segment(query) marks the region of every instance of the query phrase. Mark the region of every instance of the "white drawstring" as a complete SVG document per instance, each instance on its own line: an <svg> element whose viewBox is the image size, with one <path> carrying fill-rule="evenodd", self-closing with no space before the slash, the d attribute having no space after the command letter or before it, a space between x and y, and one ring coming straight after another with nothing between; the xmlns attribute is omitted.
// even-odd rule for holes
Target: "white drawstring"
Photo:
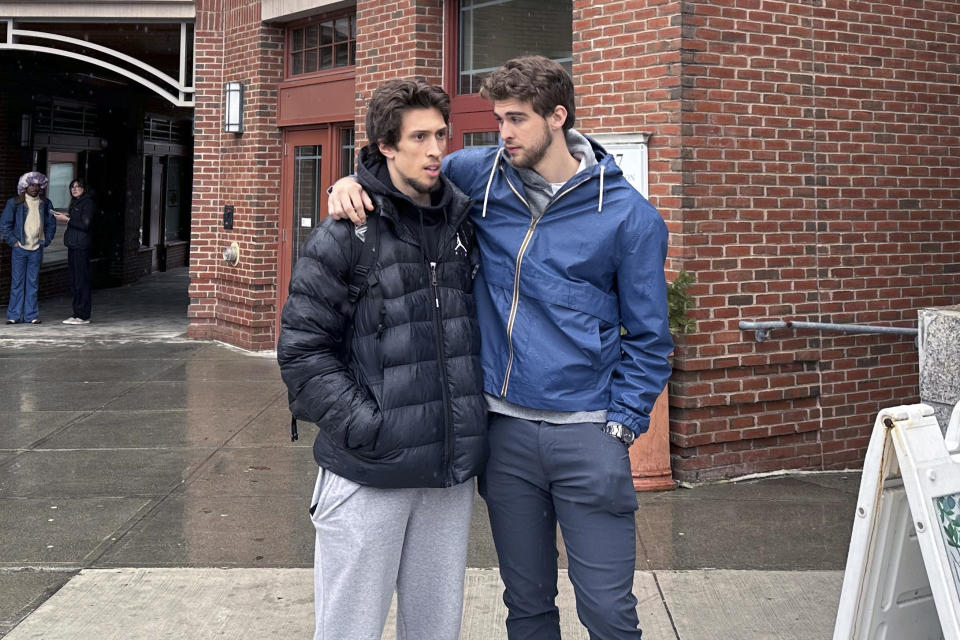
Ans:
<svg viewBox="0 0 960 640"><path fill-rule="evenodd" d="M500 156L502 151L498 148L492 168L490 172L485 191L484 201L482 211L482 217L485 219L489 194L494 174L499 163Z"/></svg>
<svg viewBox="0 0 960 640"><path fill-rule="evenodd" d="M604 177L605 165L601 164L600 167L600 189L598 207L598 212L602 212L603 199L604 187Z"/></svg>

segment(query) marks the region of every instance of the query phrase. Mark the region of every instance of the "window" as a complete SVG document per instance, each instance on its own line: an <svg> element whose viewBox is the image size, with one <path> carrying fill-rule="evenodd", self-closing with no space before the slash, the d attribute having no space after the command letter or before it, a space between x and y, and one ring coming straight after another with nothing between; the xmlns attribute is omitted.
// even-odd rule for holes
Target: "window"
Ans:
<svg viewBox="0 0 960 640"><path fill-rule="evenodd" d="M320 220L322 190L321 179L322 145L295 146L295 162L293 179L293 213L296 224L294 224L293 263L299 258L307 238Z"/></svg>
<svg viewBox="0 0 960 640"><path fill-rule="evenodd" d="M355 135L355 131L353 127L340 129L340 158L339 177L344 177L354 173Z"/></svg>
<svg viewBox="0 0 960 640"><path fill-rule="evenodd" d="M445 71L448 92L451 96L451 129L458 133L451 141L451 151L466 146L485 146L498 143L497 124L492 114L490 103L479 96L478 92L484 78L509 59L525 55L542 55L558 62L572 72L572 0L460 0L449 13L446 28Z"/></svg>
<svg viewBox="0 0 960 640"><path fill-rule="evenodd" d="M71 199L69 184L77 175L76 170L78 163L78 153L49 152L46 174L49 180L47 195L57 210L68 211ZM42 263L46 264L67 259L67 249L63 241L65 231L67 223L57 221L57 231L51 244L43 251Z"/></svg>
<svg viewBox="0 0 960 640"><path fill-rule="evenodd" d="M497 131L484 131L480 132L469 132L463 134L463 148L472 147L497 146L499 141L499 136Z"/></svg>
<svg viewBox="0 0 960 640"><path fill-rule="evenodd" d="M542 55L561 63L571 72L572 62L572 0L461 0L459 8L459 65L456 93L460 95L478 93L483 78L509 59L524 55Z"/></svg>
<svg viewBox="0 0 960 640"><path fill-rule="evenodd" d="M355 15L342 15L321 20L288 30L289 38L289 55L288 70L290 76L306 74L354 65L356 54L356 22Z"/></svg>

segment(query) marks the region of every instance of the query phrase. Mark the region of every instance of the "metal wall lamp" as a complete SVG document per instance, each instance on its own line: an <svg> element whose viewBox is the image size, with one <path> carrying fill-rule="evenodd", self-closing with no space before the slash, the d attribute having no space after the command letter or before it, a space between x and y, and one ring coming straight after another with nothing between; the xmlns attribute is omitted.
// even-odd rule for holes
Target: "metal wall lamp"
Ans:
<svg viewBox="0 0 960 640"><path fill-rule="evenodd" d="M226 82L225 90L224 131L230 133L243 134L244 89L244 83L239 81Z"/></svg>

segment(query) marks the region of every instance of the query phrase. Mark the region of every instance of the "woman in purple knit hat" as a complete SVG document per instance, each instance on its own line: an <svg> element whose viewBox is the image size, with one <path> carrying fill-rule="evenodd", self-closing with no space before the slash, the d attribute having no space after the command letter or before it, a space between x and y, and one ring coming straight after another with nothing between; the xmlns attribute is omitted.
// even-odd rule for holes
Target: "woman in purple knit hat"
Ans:
<svg viewBox="0 0 960 640"><path fill-rule="evenodd" d="M17 196L8 200L0 217L0 238L12 248L11 289L7 312L7 324L23 322L39 325L38 291L40 266L42 261L43 248L50 244L56 232L56 222L51 201L45 197L49 181L43 173L29 172L20 177L17 187Z"/></svg>

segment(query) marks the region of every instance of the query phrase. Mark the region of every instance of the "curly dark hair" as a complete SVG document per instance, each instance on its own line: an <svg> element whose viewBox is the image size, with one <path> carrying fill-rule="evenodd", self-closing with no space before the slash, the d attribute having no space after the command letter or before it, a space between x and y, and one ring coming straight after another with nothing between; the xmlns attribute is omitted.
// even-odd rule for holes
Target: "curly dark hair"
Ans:
<svg viewBox="0 0 960 640"><path fill-rule="evenodd" d="M395 146L399 140L404 112L414 108L435 108L440 111L445 123L449 123L450 99L444 90L419 78L404 80L391 80L378 87L374 92L367 106L366 123L366 134L369 141L368 149L374 158L384 159L377 146L381 143L390 146Z"/></svg>
<svg viewBox="0 0 960 640"><path fill-rule="evenodd" d="M491 100L503 100L514 99L531 103L533 109L536 113L545 118L554 112L557 105L563 106L567 112L567 117L563 125L564 132L572 128L575 122L575 96L572 78L560 64L542 56L525 56L512 59L483 80L480 93L483 98Z"/></svg>

